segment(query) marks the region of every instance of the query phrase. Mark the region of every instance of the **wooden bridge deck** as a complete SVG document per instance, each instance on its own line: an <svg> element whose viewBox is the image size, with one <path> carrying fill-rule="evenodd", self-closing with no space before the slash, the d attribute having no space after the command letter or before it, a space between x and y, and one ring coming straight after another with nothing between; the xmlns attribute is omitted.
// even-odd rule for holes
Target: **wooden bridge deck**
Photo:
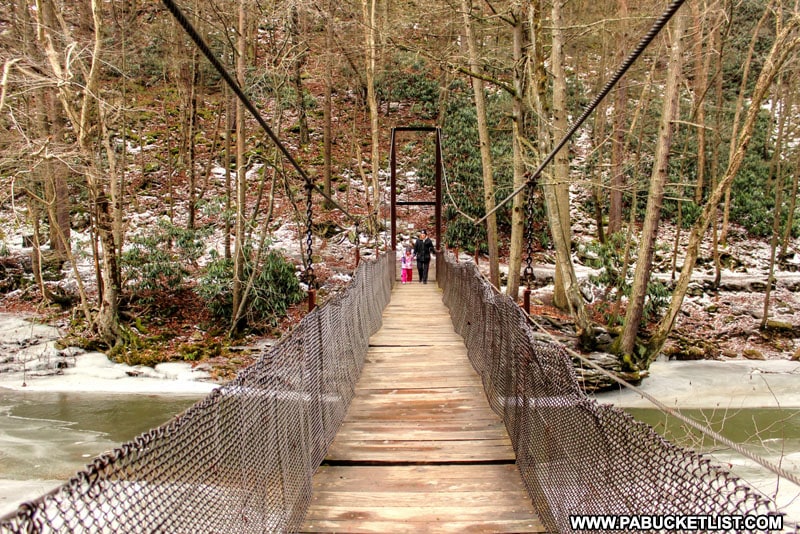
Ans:
<svg viewBox="0 0 800 534"><path fill-rule="evenodd" d="M416 280L408 285L397 283L383 317L383 328L371 338L367 361L352 404L323 465L314 476L312 502L302 531L307 532L359 532L363 533L428 532L544 532L518 474L510 441L500 418L492 412L485 399L480 379L469 363L462 338L456 334L436 283L420 284Z"/></svg>

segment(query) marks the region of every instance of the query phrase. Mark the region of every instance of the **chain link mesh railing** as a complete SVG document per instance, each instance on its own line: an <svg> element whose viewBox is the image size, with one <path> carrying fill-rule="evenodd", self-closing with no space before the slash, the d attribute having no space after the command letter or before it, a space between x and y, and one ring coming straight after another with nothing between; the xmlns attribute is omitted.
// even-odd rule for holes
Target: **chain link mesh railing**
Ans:
<svg viewBox="0 0 800 534"><path fill-rule="evenodd" d="M380 328L382 311L390 298L395 266L393 253L372 262L362 262L348 287L305 317L294 330L234 379L166 424L141 435L109 453L100 456L61 487L35 501L23 504L15 513L0 519L0 532L88 532L253 533L294 531L299 528L309 504L312 478L344 418L364 362L370 336Z"/></svg>
<svg viewBox="0 0 800 534"><path fill-rule="evenodd" d="M732 474L694 452L674 446L646 425L637 421L621 410L589 399L579 387L569 354L560 345L537 339L519 307L509 298L496 292L471 263L456 263L440 253L437 257L437 277L457 332L464 337L471 362L481 376L490 405L503 418L516 452L517 464L529 494L546 527L552 532L571 532L569 516L586 514L659 516L775 514L774 503L743 484Z"/></svg>

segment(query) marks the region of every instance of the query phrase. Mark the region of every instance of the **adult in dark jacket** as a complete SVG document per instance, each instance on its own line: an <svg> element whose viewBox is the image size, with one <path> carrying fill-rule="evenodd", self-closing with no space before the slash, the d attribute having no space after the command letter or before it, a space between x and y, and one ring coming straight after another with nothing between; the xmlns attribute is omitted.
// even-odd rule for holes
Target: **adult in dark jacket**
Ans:
<svg viewBox="0 0 800 534"><path fill-rule="evenodd" d="M419 281L422 283L427 284L428 273L431 256L435 248L433 242L427 235L426 231L422 230L414 245L414 254L416 258L419 277Z"/></svg>

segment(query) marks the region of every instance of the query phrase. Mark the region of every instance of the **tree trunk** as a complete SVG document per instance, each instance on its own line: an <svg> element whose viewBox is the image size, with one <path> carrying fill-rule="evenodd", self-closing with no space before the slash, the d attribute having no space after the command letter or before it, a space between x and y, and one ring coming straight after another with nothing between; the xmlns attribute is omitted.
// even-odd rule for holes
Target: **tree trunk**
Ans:
<svg viewBox="0 0 800 534"><path fill-rule="evenodd" d="M230 90L226 88L224 92L224 96L226 104L226 121L224 154L225 168L225 200L224 223L225 227L224 236L224 258L229 261L232 257L231 246L231 233L232 229L231 225L232 193L232 180L231 165L232 161L231 154L232 150L231 143L231 135L235 130L234 107Z"/></svg>
<svg viewBox="0 0 800 534"><path fill-rule="evenodd" d="M664 316L657 326L653 335L648 342L647 352L648 364L657 356L671 331L684 299L698 255L703 235L716 212L715 208L739 171L752 134L761 105L770 85L787 58L800 44L800 38L794 35L800 21L792 17L778 34L768 55L765 59L759 78L754 89L737 145L724 175L711 193L703 211L692 228L681 273L674 289L670 305Z"/></svg>
<svg viewBox="0 0 800 534"><path fill-rule="evenodd" d="M379 110L375 85L376 55L376 35L377 31L376 24L376 0L362 0L362 11L365 28L367 97L369 110L371 137L371 160L372 206L372 215L377 223L380 205L379 171L380 167L379 152Z"/></svg>
<svg viewBox="0 0 800 534"><path fill-rule="evenodd" d="M332 98L333 72L333 26L334 18L333 14L334 6L334 1L329 1L327 6L326 41L325 84L325 88L323 108L323 136L324 140L323 169L323 189L326 195L332 198ZM326 198L325 203L326 208L330 209L332 207Z"/></svg>
<svg viewBox="0 0 800 534"><path fill-rule="evenodd" d="M295 106L298 117L299 137L300 146L308 144L309 140L309 131L302 79L302 71L306 58L306 45L300 42L300 17L296 2L291 8L290 21L290 37L293 49L295 54L292 63L292 83L294 87L296 103Z"/></svg>
<svg viewBox="0 0 800 534"><path fill-rule="evenodd" d="M597 240L602 244L606 243L606 236L603 213L605 195L603 181L604 175L603 170L606 124L608 104L605 98L599 104L594 116L593 143L595 154L593 159L596 163L591 167L593 184L592 193L594 204L594 216L597 229ZM599 74L594 89L595 93L599 92L606 83L606 70L607 44L606 32L603 30L603 45L600 59Z"/></svg>
<svg viewBox="0 0 800 534"><path fill-rule="evenodd" d="M199 80L199 69L197 51L196 47L193 46L191 60L191 75L189 104L188 137L188 162L187 169L189 181L188 217L187 224L187 228L194 229L196 224L197 184L197 175L195 167L196 151L195 133L198 127L198 116L197 111Z"/></svg>
<svg viewBox="0 0 800 534"><path fill-rule="evenodd" d="M50 190L50 194L46 198L48 205L48 216L50 227L50 245L62 258L66 257L67 250L70 246L71 227L70 222L70 202L67 179L68 169L61 161L55 160L47 164L46 188ZM62 114L58 112L58 105L55 96L51 91L43 92L42 97L46 99L46 104L50 134L53 140L63 139L64 133L64 123Z"/></svg>
<svg viewBox="0 0 800 534"><path fill-rule="evenodd" d="M679 13L676 18L665 88L664 104L656 149L654 166L651 178L644 224L637 258L631 295L625 317L623 334L620 340L620 350L624 358L630 358L636 363L635 343L642 319L652 265L652 260L663 201L665 185L668 179L668 165L673 129L672 122L677 118L681 63L681 42L685 18Z"/></svg>
<svg viewBox="0 0 800 534"><path fill-rule="evenodd" d="M622 211L624 180L624 140L626 119L627 93L627 86L626 79L624 78L618 82L615 91L615 102L613 112L613 119L610 192L609 193L610 203L609 210L608 233L612 234L620 231L622 224ZM627 33L624 29L627 25L628 9L627 0L618 0L618 16L622 23L622 36L619 40L620 47L627 47Z"/></svg>
<svg viewBox="0 0 800 534"><path fill-rule="evenodd" d="M793 92L790 91L788 98L783 93L784 87L779 77L777 94L773 98L773 105L777 113L778 131L772 159L774 163L774 193L775 201L773 214L772 235L770 242L770 256L767 281L764 298L763 313L760 328L764 329L767 324L769 314L771 290L775 280L774 275L776 256L781 230L781 222L783 198L783 192L785 181L783 174L782 157L784 145L784 133L788 114L793 108Z"/></svg>
<svg viewBox="0 0 800 534"><path fill-rule="evenodd" d="M103 124L105 118L100 107L99 74L102 62L103 24L101 0L91 0L91 13L94 29L90 66L85 71L85 81L80 93L73 93L73 86L68 81L68 75L61 63L59 54L55 47L56 40L51 32L62 22L54 15L57 11L52 0L40 2L39 16L42 30L40 36L53 77L63 83L58 83L58 97L74 132L81 155L88 164L86 172L87 187L94 206L95 227L103 248L101 276L97 277L100 290L100 308L94 319L94 327L101 339L111 347L123 341L123 330L119 320L119 298L121 286L121 279L117 254L119 245L115 241L114 230L117 226L114 217L117 212L109 207L109 200L102 177L106 175L98 160L92 137L94 122L101 121L101 129L107 125ZM79 43L67 42L65 48L70 49ZM69 35L65 28L62 35Z"/></svg>
<svg viewBox="0 0 800 534"><path fill-rule="evenodd" d="M780 253L780 257L783 258L786 256L794 222L794 215L797 203L798 187L798 178L800 178L800 151L798 151L798 158L795 164L795 169L793 174L792 187L791 193L789 197L789 203L786 223L784 229L781 244Z"/></svg>
<svg viewBox="0 0 800 534"><path fill-rule="evenodd" d="M552 7L552 34L551 65L553 80L553 97L552 139L559 139L565 134L569 126L567 117L566 102L567 97L566 78L563 63L563 41L561 13L562 0L554 0ZM556 199L556 208L562 234L559 239L565 243L571 257L571 243L572 239L571 230L569 194L569 166L568 151L563 149L554 158L554 191ZM568 275L563 271L563 262L557 262L554 281L554 305L561 309L569 309L568 298L565 289L566 284L564 280Z"/></svg>
<svg viewBox="0 0 800 534"><path fill-rule="evenodd" d="M245 135L245 110L241 100L237 99L236 104L236 189L237 193L236 214L236 224L234 248L234 262L232 306L233 312L231 319L231 331L238 331L239 325L235 322L243 297L243 284L245 280L245 268L246 212L246 202L247 184L244 147ZM245 4L246 0L240 0L238 21L239 37L237 44L238 53L237 58L237 83L244 88L246 43L243 37L246 29Z"/></svg>
<svg viewBox="0 0 800 534"><path fill-rule="evenodd" d="M694 202L699 206L702 200L705 187L706 155L706 96L709 86L708 77L712 55L710 51L703 53L703 44L707 37L704 21L708 15L700 13L697 3L692 3L692 12L695 22L694 50L695 58L695 66L697 73L693 80L694 102L697 129L697 149L696 176L694 194ZM719 14L714 21L715 28L719 23Z"/></svg>
<svg viewBox="0 0 800 534"><path fill-rule="evenodd" d="M564 286L569 313L575 318L577 325L577 333L584 346L590 346L594 339L593 328L586 311L571 257L570 244L563 239L567 232L562 227L562 220L558 212L558 200L553 177L543 173L541 181L545 201L547 217L556 253L556 265L564 275ZM538 149L541 155L549 152L552 132L548 131L548 123L551 114L547 98L547 77L545 69L544 42L542 27L542 19L541 2L532 2L529 6L529 31L531 32L532 56L529 62L530 85L535 88L532 95L538 120L537 125Z"/></svg>
<svg viewBox="0 0 800 534"><path fill-rule="evenodd" d="M515 23L513 27L514 86L515 94L513 98L514 129L512 142L513 146L513 182L515 191L525 183L526 178L520 138L525 136L526 127L524 99L525 87L524 55L525 41L525 18L520 9L514 9L513 18ZM507 284L507 295L513 299L517 300L521 279L522 252L525 246L524 240L525 220L526 216L525 209L527 192L523 190L513 200L511 219L511 232L509 258L509 268Z"/></svg>
<svg viewBox="0 0 800 534"><path fill-rule="evenodd" d="M761 33L761 29L766 20L774 14L772 6L775 0L770 0L765 8L761 18L760 18L752 35L750 43L746 57L743 63L743 72L735 109L730 139L729 160L731 159L736 148L737 138L737 132L741 114L744 108L744 102L747 91L750 70L752 65L756 45ZM723 215L722 228L719 238L719 242L722 246L726 246L729 227L730 199L730 187L725 192L725 199L723 209Z"/></svg>
<svg viewBox="0 0 800 534"><path fill-rule="evenodd" d="M484 193L484 206L487 214L495 209L495 197L493 171L484 88L484 81L474 75L471 80L475 102L482 166ZM489 280L494 286L499 288L500 279L499 274L498 239L496 216L493 212L486 220L487 245L489 252L489 263L490 267ZM462 0L465 33L469 52L470 70L479 76L482 70L479 63L479 53L472 23L472 15L473 7L472 0Z"/></svg>
<svg viewBox="0 0 800 534"><path fill-rule="evenodd" d="M714 85L715 101L713 137L710 167L711 189L715 189L718 183L720 173L722 137L722 129L725 100L723 92L723 74L724 50L732 21L729 20L725 36L719 27L715 28L712 34L712 48L715 52L714 56L715 66L715 81ZM712 236L712 253L715 269L714 288L718 287L721 279L721 269L719 245L719 226L717 212L719 206L715 205L710 219L713 223Z"/></svg>

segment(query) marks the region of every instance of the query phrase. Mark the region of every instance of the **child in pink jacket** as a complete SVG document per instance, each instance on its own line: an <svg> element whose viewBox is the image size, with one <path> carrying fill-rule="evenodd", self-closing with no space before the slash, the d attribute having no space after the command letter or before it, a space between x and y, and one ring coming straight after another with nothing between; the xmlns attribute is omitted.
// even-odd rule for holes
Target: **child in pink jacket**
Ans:
<svg viewBox="0 0 800 534"><path fill-rule="evenodd" d="M404 254L401 258L401 280L403 284L408 282L412 282L413 270L414 259L410 248L406 248Z"/></svg>

